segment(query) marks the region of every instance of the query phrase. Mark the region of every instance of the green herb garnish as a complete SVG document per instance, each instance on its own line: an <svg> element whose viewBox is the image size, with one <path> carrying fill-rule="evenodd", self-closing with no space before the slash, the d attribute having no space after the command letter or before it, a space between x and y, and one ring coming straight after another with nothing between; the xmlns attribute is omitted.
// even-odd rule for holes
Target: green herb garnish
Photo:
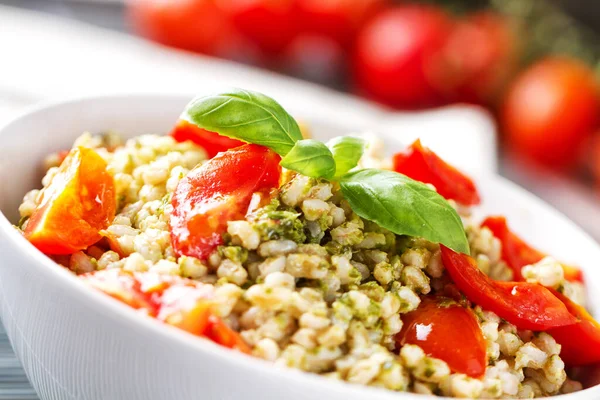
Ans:
<svg viewBox="0 0 600 400"><path fill-rule="evenodd" d="M302 139L302 134L296 121L273 99L260 93L237 89L225 93L198 97L191 101L185 109L181 118L199 127L221 135L247 142L265 146L283 156L289 152L297 141Z"/></svg>
<svg viewBox="0 0 600 400"><path fill-rule="evenodd" d="M374 169L363 169L343 176L340 180L341 191L354 212L363 218L374 222L398 235L407 235L421 237L436 243L441 243L459 252L469 254L469 246L461 219L455 210L443 197L423 183L416 181L396 172Z"/></svg>
<svg viewBox="0 0 600 400"><path fill-rule="evenodd" d="M285 168L299 172L304 175L314 178L322 178L329 179L333 178L336 173L336 162L332 153L328 147L324 143L311 139L307 139L298 141L289 153L282 159L281 164Z"/></svg>
<svg viewBox="0 0 600 400"><path fill-rule="evenodd" d="M303 140L298 124L276 101L262 94L244 90L234 90L226 93L195 98L185 109L181 118L203 129L246 142L266 146L282 156L281 166L313 178L321 178L339 181L343 193L354 212L364 219L373 222L397 235L407 235L424 238L430 241L443 244L456 251L469 254L469 246L461 219L451 205L441 196L426 185L396 172L376 169L366 169L349 172L355 169L364 152L365 140L353 137L340 137L332 139L326 144L311 139ZM274 218L262 228L272 233L275 225L286 229L285 221ZM285 237L284 233L274 235Z"/></svg>
<svg viewBox="0 0 600 400"><path fill-rule="evenodd" d="M356 167L364 152L365 145L365 141L360 138L349 136L340 136L342 137L337 137L330 140L326 143L328 148L330 149L336 164L336 170L334 178L339 178L351 170Z"/></svg>

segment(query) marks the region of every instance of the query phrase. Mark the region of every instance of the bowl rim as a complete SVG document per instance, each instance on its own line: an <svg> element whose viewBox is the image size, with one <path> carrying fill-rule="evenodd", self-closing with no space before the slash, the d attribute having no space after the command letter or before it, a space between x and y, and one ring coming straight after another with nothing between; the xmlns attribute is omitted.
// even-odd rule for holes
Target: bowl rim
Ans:
<svg viewBox="0 0 600 400"><path fill-rule="evenodd" d="M319 375L289 368L277 368L267 361L224 348L208 340L185 332L139 313L115 299L89 287L68 270L60 266L38 250L17 231L0 209L0 240L5 240L19 258L26 260L35 268L37 273L42 274L49 280L57 280L64 286L110 313L111 317L117 319L125 325L135 325L148 331L164 340L172 340L195 351L202 352L248 369L263 368L261 372L269 378L296 380L297 384L311 384L331 393L345 394L356 393L383 400L391 400L400 396L416 400L425 398L454 399L447 397L429 396L408 392L400 392L354 384L343 381L331 380ZM69 106L77 103L113 100L126 98L136 101L143 101L152 98L182 99L182 93L140 93L122 94L113 95L107 94L95 96L86 96L70 98L65 100L47 101L28 107L13 118L0 126L0 141L4 132L13 125L25 119L34 118L38 113L47 112L53 108ZM593 245L600 253L600 245L587 233L562 213L522 187L495 173L490 173L484 178L492 180L494 185L498 185L510 192L512 196L523 198L533 206L555 215L561 222L580 233L587 241L586 246ZM580 400L595 395L600 395L600 384L574 393L560 396L566 400ZM4 293L0 291L0 295L5 302Z"/></svg>

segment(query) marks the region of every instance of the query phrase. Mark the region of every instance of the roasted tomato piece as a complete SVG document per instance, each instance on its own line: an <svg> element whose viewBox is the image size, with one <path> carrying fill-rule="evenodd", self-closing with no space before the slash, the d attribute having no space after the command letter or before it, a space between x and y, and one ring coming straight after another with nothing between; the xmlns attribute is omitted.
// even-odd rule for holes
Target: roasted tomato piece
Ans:
<svg viewBox="0 0 600 400"><path fill-rule="evenodd" d="M500 241L502 245L502 258L513 271L515 281L524 281L521 271L524 266L536 263L545 257L545 254L535 249L521 239L509 229L505 218L500 216L487 217L482 224L482 227L488 228ZM565 273L565 278L570 281L576 281L583 282L583 275L582 271L575 267L561 264Z"/></svg>
<svg viewBox="0 0 600 400"><path fill-rule="evenodd" d="M559 292L553 291L556 296L562 301L570 312L580 321L575 324L568 326L556 328L549 331L552 336L561 346L561 351L560 356L567 366L580 366L600 363L600 324L581 306L576 304Z"/></svg>
<svg viewBox="0 0 600 400"><path fill-rule="evenodd" d="M206 163L196 168L180 181L173 195L172 201L173 209L170 219L171 241L177 254L191 256L204 259L223 241L222 234L227 230L227 222L244 217L254 192L266 192L278 187L281 173L280 158L276 153L264 147L256 145L245 145L220 154Z"/></svg>
<svg viewBox="0 0 600 400"><path fill-rule="evenodd" d="M202 129L184 120L180 120L170 134L176 141L181 142L188 140L202 147L210 158L221 152L244 145L243 142Z"/></svg>
<svg viewBox="0 0 600 400"><path fill-rule="evenodd" d="M208 320L208 326L206 332L206 337L207 337L216 343L228 348L234 349L247 354L250 354L251 350L250 348L238 333L232 329L217 316L211 315Z"/></svg>
<svg viewBox="0 0 600 400"><path fill-rule="evenodd" d="M482 332L475 315L471 309L463 307L450 299L441 297L429 297L424 299L416 310L405 315L402 318L404 324L401 332L395 337L398 345L413 344L420 346L427 355L444 360L453 372L465 374L475 378L481 378L485 372L487 363L486 344Z"/></svg>
<svg viewBox="0 0 600 400"><path fill-rule="evenodd" d="M443 160L432 151L421 144L420 140L416 140L406 151L398 153L393 157L394 170L416 180L434 185L437 189L438 193L447 199L452 199L464 205L475 205L480 203L480 198L477 190L471 179Z"/></svg>
<svg viewBox="0 0 600 400"><path fill-rule="evenodd" d="M81 279L93 287L126 304L135 309L143 309L148 311L149 315L156 316L158 309L158 303L152 298L150 294L144 292L140 281L131 273L118 269L107 269L79 276Z"/></svg>
<svg viewBox="0 0 600 400"><path fill-rule="evenodd" d="M113 178L107 171L107 164L94 150L82 147L78 147L70 151L49 185L43 192L43 198L29 220L24 233L26 238L41 251L47 254L71 254L87 248L102 238L99 231L106 228L114 218L116 206L114 182Z"/></svg>
<svg viewBox="0 0 600 400"><path fill-rule="evenodd" d="M467 299L487 310L491 311L521 329L527 329L537 331L545 331L553 328L575 324L577 320L568 310L564 304L546 288L538 284L521 282L506 282L494 281L480 271L474 259L467 255L456 252L440 244L443 265L456 285L465 295Z"/></svg>

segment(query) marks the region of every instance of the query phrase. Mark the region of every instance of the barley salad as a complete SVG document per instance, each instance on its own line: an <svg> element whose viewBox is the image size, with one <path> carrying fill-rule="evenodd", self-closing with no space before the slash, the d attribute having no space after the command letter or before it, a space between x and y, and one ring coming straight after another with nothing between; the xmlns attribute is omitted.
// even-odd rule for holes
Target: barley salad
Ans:
<svg viewBox="0 0 600 400"><path fill-rule="evenodd" d="M470 210L482 201L473 182L417 141L388 160L383 155L381 142L360 135L335 138L326 143L313 140L279 104L263 94L234 89L226 93L199 97L191 101L169 136L146 135L123 141L118 134L81 135L70 150L48 156L41 189L28 192L19 208L21 219L17 227L32 244L89 285L136 309L138 313L237 351L267 360L278 368L294 368L350 383L431 395L480 398L533 398L573 392L583 388L566 371L600 361L600 325L585 311L585 290L581 271L533 248L515 234L502 216L491 216L482 221L472 219Z"/></svg>

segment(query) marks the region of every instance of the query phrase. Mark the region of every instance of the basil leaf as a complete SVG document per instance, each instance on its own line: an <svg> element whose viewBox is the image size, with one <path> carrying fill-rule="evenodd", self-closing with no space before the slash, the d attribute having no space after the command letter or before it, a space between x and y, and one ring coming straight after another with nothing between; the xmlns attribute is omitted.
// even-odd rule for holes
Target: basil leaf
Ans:
<svg viewBox="0 0 600 400"><path fill-rule="evenodd" d="M363 139L350 136L340 136L332 139L327 142L327 146L332 152L336 165L336 172L334 178L339 178L355 167L356 167L364 152L365 142Z"/></svg>
<svg viewBox="0 0 600 400"><path fill-rule="evenodd" d="M265 95L255 92L239 89L235 89L230 92L220 94L196 97L186 107L181 118L199 127L218 134L243 141L268 147L280 155L284 156L289 152L297 141L303 138L297 122L273 99Z"/></svg>
<svg viewBox="0 0 600 400"><path fill-rule="evenodd" d="M424 184L413 180L399 173L375 169L364 169L344 175L340 181L341 189L345 198L349 203L354 212L363 218L372 221L396 234L422 237L430 241L443 244L456 251L469 254L469 245L462 222L458 214L444 198Z"/></svg>
<svg viewBox="0 0 600 400"><path fill-rule="evenodd" d="M328 147L324 143L311 139L305 139L297 142L291 150L281 161L281 166L313 178L320 178L331 179L334 175L336 171L336 164L332 154Z"/></svg>

